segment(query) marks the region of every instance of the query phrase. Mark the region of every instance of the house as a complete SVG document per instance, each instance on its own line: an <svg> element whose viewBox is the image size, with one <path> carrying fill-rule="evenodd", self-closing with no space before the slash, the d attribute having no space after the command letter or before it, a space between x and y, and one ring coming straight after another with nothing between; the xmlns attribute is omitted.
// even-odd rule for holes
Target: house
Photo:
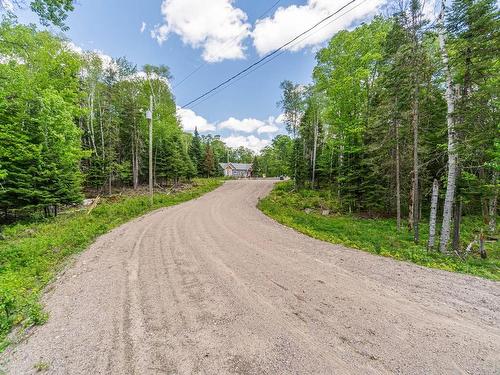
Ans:
<svg viewBox="0 0 500 375"><path fill-rule="evenodd" d="M225 176L231 177L244 178L251 177L252 173L252 164L236 163L228 162L230 163L220 163L221 168L223 169L224 175Z"/></svg>

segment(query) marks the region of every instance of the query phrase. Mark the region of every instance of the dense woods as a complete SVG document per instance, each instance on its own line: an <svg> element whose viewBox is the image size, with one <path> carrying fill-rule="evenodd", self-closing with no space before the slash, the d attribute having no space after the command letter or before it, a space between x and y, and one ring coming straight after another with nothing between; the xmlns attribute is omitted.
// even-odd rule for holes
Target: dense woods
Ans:
<svg viewBox="0 0 500 375"><path fill-rule="evenodd" d="M398 231L406 223L417 244L419 240L419 223L430 218L431 232L436 236L436 219L442 228L439 241L431 238L428 245L445 253L452 249L460 253L460 224L462 215L482 215L484 234L478 233L481 238L496 231L498 173L500 166L498 92L500 86L498 58L499 13L494 0L454 0L449 9L442 8L441 14L432 22L425 19L421 2L413 0L389 18L379 17L350 31L340 31L316 56L317 63L313 72L313 84L305 86L286 81L282 83L283 95L279 105L283 110L289 136L279 136L261 153L260 168L277 174L286 173L295 180L295 188L328 189L341 212L396 216Z"/></svg>
<svg viewBox="0 0 500 375"><path fill-rule="evenodd" d="M101 194L111 193L113 188L130 187L136 189L148 180L148 124L145 113L153 99L153 171L155 187L160 187L197 176L213 176L221 174L217 163L229 160L237 162L251 162L254 154L246 148L230 149L216 136L185 133L176 114L176 107L169 83L171 78L167 67L146 65L141 69L124 58L113 59L95 52L81 52L68 42L48 32L17 24L7 18L0 25L0 206L5 217L15 209L44 210L47 215L57 214L57 206L81 202L85 188Z"/></svg>
<svg viewBox="0 0 500 375"><path fill-rule="evenodd" d="M353 30L338 32L326 46L317 52L312 84L306 86L287 81L281 83L282 97L277 106L282 109L288 135L279 135L257 156L247 148L228 148L218 136L185 133L182 129L170 85L169 67L146 65L141 68L124 58L112 59L99 53L80 51L61 37L18 24L7 15L2 22L0 32L0 205L4 218L17 209L43 210L47 216L57 213L57 207L80 202L86 189L102 194L111 193L114 188L131 187L136 189L148 179L148 126L145 112L153 102L153 184L158 188L194 177L220 176L219 162L253 162L255 176L289 175L295 182L295 189L328 189L340 212L395 216L398 230L406 226L412 232L415 244L421 242L419 224L430 220L428 247L448 252L450 243L456 252L460 247L460 222L463 215L481 215L485 232L496 232L499 158L498 65L499 15L494 0L454 0L448 9L442 4L440 14L430 21L423 14L423 3L413 0L396 10L391 17L377 17ZM32 1L31 6L40 16L43 23L51 23L64 29L65 14L72 9L72 1Z"/></svg>

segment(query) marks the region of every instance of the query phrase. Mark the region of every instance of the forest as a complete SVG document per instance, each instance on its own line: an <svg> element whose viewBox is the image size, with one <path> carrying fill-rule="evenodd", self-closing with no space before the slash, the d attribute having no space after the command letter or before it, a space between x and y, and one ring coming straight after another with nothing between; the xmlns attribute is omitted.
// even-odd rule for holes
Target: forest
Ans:
<svg viewBox="0 0 500 375"><path fill-rule="evenodd" d="M112 194L115 189L138 188L148 180L148 124L145 112L153 102L153 184L157 189L196 177L220 176L219 162L254 162L254 176L291 176L295 190L327 191L338 212L378 217L396 217L396 230L410 229L415 243L421 242L421 223L429 221L428 247L448 253L450 244L459 253L461 218L468 215L479 216L484 224L478 231L477 239L479 243L496 232L499 160L500 156L498 99L499 77L499 14L495 0L454 0L448 8L442 5L439 15L429 21L419 0L395 4L392 16L378 16L350 31L339 31L317 54L311 85L282 81L282 97L278 104L283 113L288 135L280 134L257 155L248 149L227 147L218 135L183 132L171 86L172 79L168 66L146 65L140 68L124 57L113 59L98 52L82 51L61 36L17 23L15 17L4 16L0 26L0 207L5 222L24 212L43 211L47 217L57 214L58 207L80 203L85 194ZM53 9L44 1L33 1L32 7L40 16L43 24L53 24L64 30L66 13L72 10L72 1L62 1Z"/></svg>
<svg viewBox="0 0 500 375"><path fill-rule="evenodd" d="M44 211L46 215L55 215L59 206L70 205L81 202L85 192L96 194L111 194L114 189L129 188L137 189L148 180L148 123L145 115L152 97L153 107L153 165L154 185L159 188L198 176L209 177L220 175L217 163L229 160L236 162L251 162L254 156L251 151L242 147L234 149L227 147L218 136L185 133L176 114L176 106L170 85L171 78L168 67L147 65L141 68L124 58L113 59L99 53L79 50L68 41L47 31L39 31L33 26L21 25L5 16L0 28L0 206L4 220L10 220L21 212Z"/></svg>
<svg viewBox="0 0 500 375"><path fill-rule="evenodd" d="M406 7L400 6L391 17L379 17L352 30L339 32L316 55L316 65L312 73L313 83L308 86L286 81L281 84L282 98L278 104L283 111L289 136L277 136L271 145L264 149L259 159L259 168L272 174L288 174L294 181L293 191L304 189L325 191L339 212L376 217L396 217L396 231L409 230L415 243L421 243L421 222L429 224L427 248L464 256L471 248L461 243L461 220L468 215L481 217L482 224L477 227L475 239L481 248L483 241L497 232L498 173L500 168L499 115L500 61L498 57L500 35L499 12L495 0L454 0L449 8L442 6L439 16L432 22L425 20L421 1L413 0Z"/></svg>

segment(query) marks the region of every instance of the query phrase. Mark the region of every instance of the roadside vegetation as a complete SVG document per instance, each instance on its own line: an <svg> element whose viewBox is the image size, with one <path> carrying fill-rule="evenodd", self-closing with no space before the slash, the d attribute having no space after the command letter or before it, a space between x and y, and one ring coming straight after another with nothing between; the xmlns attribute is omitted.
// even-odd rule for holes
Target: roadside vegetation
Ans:
<svg viewBox="0 0 500 375"><path fill-rule="evenodd" d="M279 135L261 152L256 170L265 175L288 175L294 182L293 189L278 188L262 205L264 210L280 220L314 236L440 268L483 275L492 278L498 270L498 194L500 187L499 98L498 50L496 41L500 31L500 14L496 0L455 0L441 3L439 14L433 22L425 14L422 0L394 4L392 16L379 16L351 30L339 31L316 55L316 64L312 72L312 83L306 85L289 81L281 82L282 96L279 104L288 135ZM331 218L305 213L300 206L319 199L331 207L337 216ZM482 259L470 256L470 252L482 252ZM380 218L375 220L357 220L361 217Z"/></svg>
<svg viewBox="0 0 500 375"><path fill-rule="evenodd" d="M219 180L196 180L223 175L218 163L228 161L250 163L255 156L252 151L243 147L230 148L216 135L193 133L184 130L171 88L172 77L167 66L144 65L140 67L124 58L113 58L94 51L83 51L60 34L20 24L11 10L7 12L0 0L0 342L7 343L3 340L13 326L37 324L44 321L45 316L38 302L42 290L70 255L81 251L98 236L119 225L152 209L178 203L198 196L218 186ZM34 0L12 5L29 4L44 24L51 24L65 29L65 18L74 6L71 0L54 1ZM149 126L145 111L152 106L152 165L154 190L166 192L172 186L196 181L192 188L173 194L157 194L152 207L147 197L140 194L149 179ZM101 203L88 215L82 211L66 209L80 205L85 196L102 196ZM119 198L113 194L120 191L133 193Z"/></svg>
<svg viewBox="0 0 500 375"><path fill-rule="evenodd" d="M425 245L428 238L428 227L423 224L421 233L422 241L419 245L413 242L413 233L406 228L398 232L394 230L397 221L393 218L365 217L355 214L350 215L338 212L339 206L332 197L330 192L323 190L319 191L305 190L294 191L292 182L277 183L271 194L259 202L259 207L264 213L281 223L309 236L332 243L339 244L388 257L411 262L424 266L449 271L469 274L500 281L500 247L497 242L486 242L485 247L487 258L483 260L477 252L473 252L462 258L455 256L447 256L435 251L429 252ZM461 226L463 246L470 242L484 225L480 217L474 216L466 216Z"/></svg>
<svg viewBox="0 0 500 375"><path fill-rule="evenodd" d="M71 256L85 249L99 236L132 219L155 209L174 205L195 198L220 186L223 181L216 179L196 179L193 183L176 192L155 194L152 206L148 195L128 195L105 198L89 212L90 208L82 209L71 209L60 214L59 216L28 223L18 223L5 227L2 232L3 238L0 242L0 348L4 348L8 342L6 338L13 326L20 325L24 327L45 322L46 316L39 301L44 287L53 279L54 275L66 265Z"/></svg>

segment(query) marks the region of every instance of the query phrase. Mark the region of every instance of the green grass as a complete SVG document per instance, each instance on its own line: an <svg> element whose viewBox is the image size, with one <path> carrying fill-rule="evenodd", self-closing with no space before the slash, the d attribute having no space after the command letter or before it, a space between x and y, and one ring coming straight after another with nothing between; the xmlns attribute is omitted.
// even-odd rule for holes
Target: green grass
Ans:
<svg viewBox="0 0 500 375"><path fill-rule="evenodd" d="M269 196L259 201L259 208L266 214L281 223L309 236L322 240L401 260L408 261L424 266L455 272L470 274L494 280L500 280L500 247L498 242L487 242L486 247L488 258L484 260L474 253L463 260L455 256L448 256L435 252L427 252L426 247L428 236L428 224L423 222L420 225L421 238L419 246L413 242L413 235L404 226L398 234L395 219L367 219L352 215L341 215L333 214L329 216L321 215L320 209L329 209L335 212L336 204L329 196L329 192L305 190L293 193L291 182L277 184ZM478 229L484 226L479 217L464 217L461 232L461 237L464 247L472 240ZM310 213L305 213L306 208L313 209Z"/></svg>
<svg viewBox="0 0 500 375"><path fill-rule="evenodd" d="M193 187L173 194L155 194L154 205L150 204L149 197L144 195L128 196L103 201L87 215L87 210L66 212L58 217L35 223L13 225L3 229L4 240L0 240L0 351L8 344L7 335L15 325L27 326L43 323L47 318L39 302L40 297L45 287L73 254L80 252L89 246L97 237L134 218L158 208L174 205L195 198L220 186L223 182L218 179L200 179L195 181Z"/></svg>

